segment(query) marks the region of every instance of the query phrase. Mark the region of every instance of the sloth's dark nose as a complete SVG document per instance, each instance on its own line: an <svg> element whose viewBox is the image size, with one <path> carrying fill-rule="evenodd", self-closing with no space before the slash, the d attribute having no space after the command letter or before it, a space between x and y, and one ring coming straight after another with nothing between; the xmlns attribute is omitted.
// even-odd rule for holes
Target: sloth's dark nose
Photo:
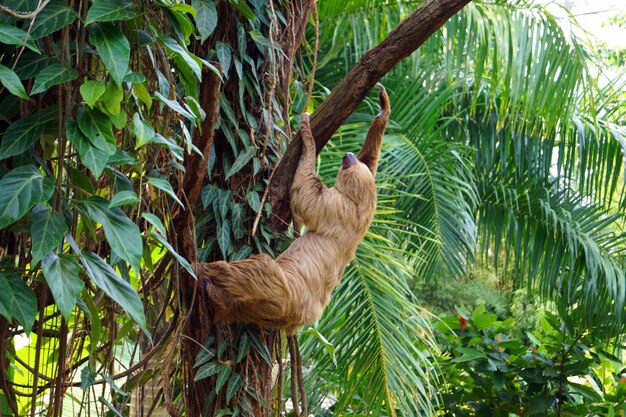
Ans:
<svg viewBox="0 0 626 417"><path fill-rule="evenodd" d="M357 161L357 159L353 153L349 152L344 155L343 159L342 164L341 164L344 169L348 168L355 164Z"/></svg>

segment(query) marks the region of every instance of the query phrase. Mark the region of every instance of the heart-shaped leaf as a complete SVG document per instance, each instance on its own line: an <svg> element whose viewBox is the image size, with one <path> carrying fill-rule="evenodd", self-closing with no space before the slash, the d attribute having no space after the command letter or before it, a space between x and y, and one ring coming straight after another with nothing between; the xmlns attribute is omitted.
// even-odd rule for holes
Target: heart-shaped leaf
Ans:
<svg viewBox="0 0 626 417"><path fill-rule="evenodd" d="M52 178L44 177L38 169L32 165L25 165L14 169L0 179L0 215L0 228L3 228L13 223L21 218L33 207L37 204L47 201L52 195L54 188L54 181Z"/></svg>
<svg viewBox="0 0 626 417"><path fill-rule="evenodd" d="M100 23L91 28L90 34L90 42L95 46L98 53L116 84L121 85L123 79L128 71L130 56L130 45L128 40L120 29L112 23Z"/></svg>
<svg viewBox="0 0 626 417"><path fill-rule="evenodd" d="M31 227L32 245L32 258L31 265L35 265L41 260L61 242L65 233L68 231L68 226L60 214L52 212L50 208L44 205L36 205L32 211L32 223Z"/></svg>
<svg viewBox="0 0 626 417"><path fill-rule="evenodd" d="M76 12L69 8L67 4L64 0L51 0L37 15L30 32L30 38L35 40L41 38L57 31L73 22L77 16Z"/></svg>
<svg viewBox="0 0 626 417"><path fill-rule="evenodd" d="M78 109L77 116L78 125L80 129L92 145L104 151L109 155L112 155L116 150L116 139L113 133L110 119L104 114L98 110L89 110L82 107Z"/></svg>
<svg viewBox="0 0 626 417"><path fill-rule="evenodd" d="M37 312L37 304L35 296L33 292L26 282L18 275L12 272L0 272L0 306L0 313L7 309L8 315L2 314L10 320L14 318L23 326L24 330L27 334L31 331Z"/></svg>
<svg viewBox="0 0 626 417"><path fill-rule="evenodd" d="M36 76L33 87L31 91L31 95L41 93L46 91L51 87L77 78L78 74L75 70L67 68L57 63L53 63L40 71Z"/></svg>
<svg viewBox="0 0 626 417"><path fill-rule="evenodd" d="M17 121L10 124L4 133L0 147L0 160L16 155L21 154L40 138L48 130L55 127L55 123L58 117L58 106L49 106L29 116L24 117Z"/></svg>
<svg viewBox="0 0 626 417"><path fill-rule="evenodd" d="M66 320L69 318L76 304L84 285L80 278L80 267L74 256L63 254L59 256L51 252L48 256L43 259L42 268L44 277L53 296L59 310Z"/></svg>
<svg viewBox="0 0 626 417"><path fill-rule="evenodd" d="M81 85L80 90L81 95L89 107L93 108L98 99L104 94L105 90L105 85L104 81L100 80L88 80Z"/></svg>
<svg viewBox="0 0 626 417"><path fill-rule="evenodd" d="M104 230L106 239L114 253L129 263L138 271L143 248L141 235L138 226L130 221L130 220L119 207L109 208L109 201L101 197L92 197L83 202L91 218L101 224Z"/></svg>
<svg viewBox="0 0 626 417"><path fill-rule="evenodd" d="M78 127L77 123L73 120L69 120L66 125L66 133L69 140L77 149L83 164L90 169L97 178L99 178L103 171L109 157L109 153L93 145L83 134Z"/></svg>

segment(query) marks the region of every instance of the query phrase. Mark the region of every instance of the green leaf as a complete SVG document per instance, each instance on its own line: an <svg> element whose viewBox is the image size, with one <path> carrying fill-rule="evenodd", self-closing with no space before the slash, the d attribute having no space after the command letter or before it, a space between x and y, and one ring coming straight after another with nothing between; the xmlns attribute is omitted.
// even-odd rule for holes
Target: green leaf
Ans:
<svg viewBox="0 0 626 417"><path fill-rule="evenodd" d="M223 386L226 382L231 373L232 369L231 368L228 364L222 364L220 365L220 369L217 379L216 377L215 391L219 391Z"/></svg>
<svg viewBox="0 0 626 417"><path fill-rule="evenodd" d="M258 212L260 209L261 204L259 194L255 191L249 191L246 196L246 199L250 207L251 207L253 211Z"/></svg>
<svg viewBox="0 0 626 417"><path fill-rule="evenodd" d="M38 73L35 79L31 94L32 95L44 92L54 85L62 84L62 83L76 79L78 74L75 70L67 68L57 63L53 63L42 70Z"/></svg>
<svg viewBox="0 0 626 417"><path fill-rule="evenodd" d="M13 316L13 310L12 306L13 304L11 295L12 293L11 287L7 279L4 278L3 272L0 272L0 315L4 316L8 321L12 320Z"/></svg>
<svg viewBox="0 0 626 417"><path fill-rule="evenodd" d="M77 13L68 7L65 1L61 0L52 0L38 13L30 33L30 38L35 40L41 38L57 31L70 24L77 18Z"/></svg>
<svg viewBox="0 0 626 417"><path fill-rule="evenodd" d="M84 283L80 278L80 267L74 256L63 254L59 256L51 252L48 256L43 259L42 268L44 277L52 294L61 314L68 320L76 304L81 292L84 287Z"/></svg>
<svg viewBox="0 0 626 417"><path fill-rule="evenodd" d="M101 99L101 103L103 104L105 111L111 116L110 118L119 129L120 122L119 117L125 126L126 120L126 115L121 106L124 96L122 87L114 82L107 82L104 94Z"/></svg>
<svg viewBox="0 0 626 417"><path fill-rule="evenodd" d="M22 46L27 38L27 32L12 25L0 24L0 44ZM33 52L40 53L40 51L34 43L32 39L29 37L26 43L26 47L32 50Z"/></svg>
<svg viewBox="0 0 626 417"><path fill-rule="evenodd" d="M135 113L133 117L133 132L135 136L137 141L135 145L135 149L139 148L144 145L152 141L155 135L155 131L151 124L146 121L142 119L139 113Z"/></svg>
<svg viewBox="0 0 626 417"><path fill-rule="evenodd" d="M244 223L245 217L245 210L243 204L239 203L235 203L232 209L232 222L233 234L236 240L242 239L246 231Z"/></svg>
<svg viewBox="0 0 626 417"><path fill-rule="evenodd" d="M172 38L165 36L159 36L158 38L165 47L172 53L179 55L189 67L193 72L198 80L202 79L200 62L202 62L199 58L191 54L187 49L183 47L177 42Z"/></svg>
<svg viewBox="0 0 626 417"><path fill-rule="evenodd" d="M138 226L130 221L130 219L117 207L109 208L109 201L101 197L92 197L83 202L91 218L101 224L104 230L106 239L113 251L121 258L128 262L138 271L143 248L141 235Z"/></svg>
<svg viewBox="0 0 626 417"><path fill-rule="evenodd" d="M126 20L133 18L136 14L135 9L131 0L94 0L92 5L87 14L85 25L95 22Z"/></svg>
<svg viewBox="0 0 626 417"><path fill-rule="evenodd" d="M0 272L0 287L3 291L0 294L0 303L3 309L7 308L10 315L14 318L23 326L24 330L27 334L31 331L37 312L37 304L35 296L33 292L26 282L18 275L12 272Z"/></svg>
<svg viewBox="0 0 626 417"><path fill-rule="evenodd" d="M78 151L82 162L98 179L105 168L109 156L109 152L98 148L91 143L89 141L83 134L78 127L77 123L73 120L69 120L66 125L66 133L68 138Z"/></svg>
<svg viewBox="0 0 626 417"><path fill-rule="evenodd" d="M153 138L153 142L167 147L175 158L181 161L185 159L184 158L183 149L178 145L171 140L169 140L161 135L157 133Z"/></svg>
<svg viewBox="0 0 626 417"><path fill-rule="evenodd" d="M453 359L452 362L469 362L474 360L487 358L486 357L485 353L471 348L457 347L456 351L462 355Z"/></svg>
<svg viewBox="0 0 626 417"><path fill-rule="evenodd" d="M37 204L45 202L51 197L54 190L54 181L52 178L44 177L38 169L33 165L25 165L14 169L6 174L0 181L0 217L0 229L5 227L13 223L21 218L33 207Z"/></svg>
<svg viewBox="0 0 626 417"><path fill-rule="evenodd" d="M166 180L154 177L148 177L148 183L159 189L163 191L173 198L177 203L181 205L181 207L185 208L182 202L179 200L170 183Z"/></svg>
<svg viewBox="0 0 626 417"><path fill-rule="evenodd" d="M145 85L143 84L134 84L132 87L132 91L134 96L144 103L147 109L150 110L152 105L152 98Z"/></svg>
<svg viewBox="0 0 626 417"><path fill-rule="evenodd" d="M220 371L220 364L216 362L210 362L201 366L196 373L194 377L194 381L198 381L205 378L212 376Z"/></svg>
<svg viewBox="0 0 626 417"><path fill-rule="evenodd" d="M120 30L114 24L108 23L101 23L90 29L90 42L94 45L115 83L121 85L123 79L128 71L130 56L130 45L128 40Z"/></svg>
<svg viewBox="0 0 626 417"><path fill-rule="evenodd" d="M155 215L151 213L144 213L146 212L142 213L142 217L155 227L163 236L167 235L165 227L160 219Z"/></svg>
<svg viewBox="0 0 626 417"><path fill-rule="evenodd" d="M136 193L132 191L121 191L116 193L109 204L109 208L120 207L118 206L127 205L136 206L138 202L138 198Z"/></svg>
<svg viewBox="0 0 626 417"><path fill-rule="evenodd" d="M80 256L83 265L87 274L94 284L113 300L118 303L135 322L147 333L147 329L143 305L137 291L127 282L117 275L113 268L109 265L96 254L89 252L83 252Z"/></svg>
<svg viewBox="0 0 626 417"><path fill-rule="evenodd" d="M0 147L0 160L8 158L8 157L21 154L40 138L45 131L58 119L58 110L57 106L49 106L29 116L24 117L17 121L11 123L4 133Z"/></svg>
<svg viewBox="0 0 626 417"><path fill-rule="evenodd" d="M216 53L221 66L222 72L226 77L228 73L231 63L232 56L231 49L229 45L218 40L215 47Z"/></svg>
<svg viewBox="0 0 626 417"><path fill-rule="evenodd" d="M196 117L189 111L185 109L175 100L170 100L165 97L158 92L155 92L154 95L157 99L165 104L173 110L187 118L194 123L196 123Z"/></svg>
<svg viewBox="0 0 626 417"><path fill-rule="evenodd" d="M8 89L12 94L24 99L28 99L29 97L25 90L24 86L15 72L5 66L0 64L0 83Z"/></svg>
<svg viewBox="0 0 626 417"><path fill-rule="evenodd" d="M201 197L203 205L205 209L215 201L220 195L220 188L212 184L209 184L203 188L201 193Z"/></svg>
<svg viewBox="0 0 626 417"><path fill-rule="evenodd" d="M493 327L497 320L497 316L492 313L481 313L477 314L474 312L471 317L473 323L478 329L483 331Z"/></svg>
<svg viewBox="0 0 626 417"><path fill-rule="evenodd" d="M187 270L192 277L196 278L196 275L192 268L190 264L185 258L178 254L165 238L159 234L154 232L152 232L149 234L159 241L177 260L184 269Z"/></svg>
<svg viewBox="0 0 626 417"><path fill-rule="evenodd" d="M305 332L312 335L320 342L321 342L325 349L328 353L332 360L335 366L337 366L337 360L335 354L335 346L326 339L322 334L318 332L315 328L309 327Z"/></svg>
<svg viewBox="0 0 626 417"><path fill-rule="evenodd" d="M256 17L253 11L248 5L246 1L247 0L230 0L230 2L234 7L238 9L245 18L251 21L255 21Z"/></svg>
<svg viewBox="0 0 626 417"><path fill-rule="evenodd" d="M226 174L226 180L230 178L233 175L238 172L251 160L255 154L256 150L255 148L251 146L246 151L239 154L235 161Z"/></svg>
<svg viewBox="0 0 626 417"><path fill-rule="evenodd" d="M136 72L128 72L124 77L123 82L126 82L136 84L140 84L145 82L146 81L146 77L144 74Z"/></svg>
<svg viewBox="0 0 626 417"><path fill-rule="evenodd" d="M243 379L240 374L234 374L229 379L226 391L226 399L228 405L231 400L243 384Z"/></svg>
<svg viewBox="0 0 626 417"><path fill-rule="evenodd" d="M80 90L81 95L86 103L92 108L98 100L104 93L106 88L104 81L100 80L88 80L81 85Z"/></svg>
<svg viewBox="0 0 626 417"><path fill-rule="evenodd" d="M98 374L90 369L89 364L87 364L82 368L81 373L81 389L86 390L94 384L96 380L96 378Z"/></svg>
<svg viewBox="0 0 626 417"><path fill-rule="evenodd" d="M196 21L196 25L200 38L202 44L213 32L217 26L218 16L216 8L213 0L192 0L191 3L197 12Z"/></svg>
<svg viewBox="0 0 626 417"><path fill-rule="evenodd" d="M64 235L68 230L68 226L60 214L52 212L50 208L44 205L36 205L32 211L32 223L31 227L32 245L32 258L31 265L35 265L57 246L61 243Z"/></svg>
<svg viewBox="0 0 626 417"><path fill-rule="evenodd" d="M223 255L225 259L226 259L231 249L232 244L231 241L231 227L230 220L225 219L220 223L218 224L217 231L217 238L218 244Z"/></svg>
<svg viewBox="0 0 626 417"><path fill-rule="evenodd" d="M77 120L79 128L93 146L107 153L107 155L112 155L116 150L116 138L113 133L111 121L107 116L98 110L91 110L80 107L77 112Z"/></svg>
<svg viewBox="0 0 626 417"><path fill-rule="evenodd" d="M107 163L112 166L123 165L136 165L138 162L134 155L126 151L118 150L114 154L110 156Z"/></svg>

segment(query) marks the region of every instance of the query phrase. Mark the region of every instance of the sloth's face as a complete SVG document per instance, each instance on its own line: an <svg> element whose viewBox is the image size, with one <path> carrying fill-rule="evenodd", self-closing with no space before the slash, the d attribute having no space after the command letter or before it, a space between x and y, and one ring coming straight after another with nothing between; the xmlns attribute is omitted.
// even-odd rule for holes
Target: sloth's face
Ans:
<svg viewBox="0 0 626 417"><path fill-rule="evenodd" d="M347 169L351 167L359 162L355 155L353 153L349 152L344 155L341 165L342 170L343 169Z"/></svg>
<svg viewBox="0 0 626 417"><path fill-rule="evenodd" d="M352 153L348 153L344 155L336 180L335 186L338 190L349 197L354 200L360 200L366 197L362 194L366 194L371 190L375 190L375 185L374 178L368 167L363 163Z"/></svg>

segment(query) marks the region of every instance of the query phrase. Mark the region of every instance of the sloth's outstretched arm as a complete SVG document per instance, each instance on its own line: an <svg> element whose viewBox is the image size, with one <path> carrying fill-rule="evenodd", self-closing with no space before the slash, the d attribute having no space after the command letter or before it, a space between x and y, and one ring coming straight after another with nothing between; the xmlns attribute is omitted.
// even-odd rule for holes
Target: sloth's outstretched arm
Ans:
<svg viewBox="0 0 626 417"><path fill-rule="evenodd" d="M388 121L390 110L390 103L385 88L380 83L376 83L379 89L379 98L381 105L381 110L375 117L370 127L362 147L357 157L362 162L368 167L374 176L376 173L383 135Z"/></svg>
<svg viewBox="0 0 626 417"><path fill-rule="evenodd" d="M327 190L315 173L316 147L314 139L311 132L308 112L301 115L301 134L303 145L300 161L294 177L291 190L291 207L294 218L297 223L304 224L309 230L313 230L317 229L317 223L321 220L320 212L324 203L325 194Z"/></svg>

